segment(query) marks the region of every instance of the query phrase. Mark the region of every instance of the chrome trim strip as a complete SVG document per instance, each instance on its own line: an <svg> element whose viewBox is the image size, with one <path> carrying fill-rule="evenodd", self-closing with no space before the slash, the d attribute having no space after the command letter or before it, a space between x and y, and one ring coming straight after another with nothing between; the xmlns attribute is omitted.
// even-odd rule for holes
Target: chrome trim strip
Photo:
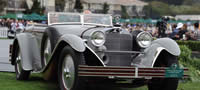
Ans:
<svg viewBox="0 0 200 90"><path fill-rule="evenodd" d="M135 77L138 77L138 67L136 67L135 70Z"/></svg>
<svg viewBox="0 0 200 90"><path fill-rule="evenodd" d="M160 54L162 50L166 49L162 47L158 47L157 49L157 53L156 51L153 61L151 65L151 67L154 67L154 65L156 61L156 60Z"/></svg>
<svg viewBox="0 0 200 90"><path fill-rule="evenodd" d="M87 77L112 77L110 76L115 77L113 78L126 79L130 79L143 78L147 79L156 78L167 78L164 76L137 76L139 77L131 76L113 76L112 75L108 76L96 75L81 75L82 78L82 76ZM189 78L187 77L189 76L185 75L181 78Z"/></svg>
<svg viewBox="0 0 200 90"><path fill-rule="evenodd" d="M144 52L134 51L105 51L105 53L119 53L122 54L120 53L125 54L144 54Z"/></svg>
<svg viewBox="0 0 200 90"><path fill-rule="evenodd" d="M86 44L84 44L86 47L87 48L97 57L104 67L106 67L106 66L99 56Z"/></svg>

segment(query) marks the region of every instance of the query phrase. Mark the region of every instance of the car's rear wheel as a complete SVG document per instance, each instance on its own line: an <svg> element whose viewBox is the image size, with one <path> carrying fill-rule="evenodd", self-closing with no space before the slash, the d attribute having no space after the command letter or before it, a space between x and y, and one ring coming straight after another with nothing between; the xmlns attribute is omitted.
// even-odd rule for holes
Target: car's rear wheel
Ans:
<svg viewBox="0 0 200 90"><path fill-rule="evenodd" d="M85 85L84 84L82 78L81 79L78 75L78 65L81 64L79 63L85 59L82 57L82 53L77 52L73 50L70 46L66 46L62 51L60 56L58 68L58 79L61 90L83 90Z"/></svg>
<svg viewBox="0 0 200 90"><path fill-rule="evenodd" d="M166 79L158 78L153 78L153 80L152 78L148 84L148 90L176 90L178 85L178 79L176 78L164 78ZM162 54L159 58L158 56L159 60L157 61L156 62L154 66L157 67L169 67L174 64L178 64L178 62L177 57L172 55L168 53L162 53ZM166 58L161 58L164 57Z"/></svg>
<svg viewBox="0 0 200 90"><path fill-rule="evenodd" d="M15 65L16 79L19 80L27 80L29 78L30 72L31 71L27 71L22 68L22 56L20 50L20 49L21 48L17 47L15 61Z"/></svg>

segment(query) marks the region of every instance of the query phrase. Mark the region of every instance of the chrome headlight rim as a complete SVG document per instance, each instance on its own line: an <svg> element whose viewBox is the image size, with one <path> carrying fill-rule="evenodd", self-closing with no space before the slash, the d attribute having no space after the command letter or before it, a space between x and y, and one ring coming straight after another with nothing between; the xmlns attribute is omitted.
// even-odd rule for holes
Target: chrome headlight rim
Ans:
<svg viewBox="0 0 200 90"><path fill-rule="evenodd" d="M146 48L150 46L152 42L153 38L151 34L147 32L143 31L144 32L141 32L137 35L136 40L138 45L142 48ZM140 40L142 36L143 35L145 35L143 34L148 35L149 39L149 43L145 45L145 44L140 41Z"/></svg>
<svg viewBox="0 0 200 90"><path fill-rule="evenodd" d="M97 47L99 47L103 45L104 45L105 41L105 34L101 31L96 31L92 33L90 39L93 45ZM101 38L101 42L100 40Z"/></svg>

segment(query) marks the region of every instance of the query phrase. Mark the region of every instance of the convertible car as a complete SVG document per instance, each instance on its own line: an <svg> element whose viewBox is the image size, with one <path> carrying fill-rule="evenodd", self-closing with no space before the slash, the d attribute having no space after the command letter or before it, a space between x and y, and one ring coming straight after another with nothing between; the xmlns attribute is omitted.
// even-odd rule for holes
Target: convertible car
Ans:
<svg viewBox="0 0 200 90"><path fill-rule="evenodd" d="M119 27L114 27L112 23L112 15L96 14L63 13L53 12L55 13L48 13L48 25L36 24L25 28L24 32L17 34L11 47L11 57L10 62L15 66L16 76L17 80L28 80L31 72L44 74L44 80L57 80L61 90L83 90L92 85L97 85L105 87L138 87L144 85L148 85L148 90L176 90L178 85L179 78L184 78L188 76L185 73L188 69L182 69L178 67L178 61L176 57L180 55L180 49L176 42L168 38L153 39L150 33L144 31L136 30L131 33Z"/></svg>

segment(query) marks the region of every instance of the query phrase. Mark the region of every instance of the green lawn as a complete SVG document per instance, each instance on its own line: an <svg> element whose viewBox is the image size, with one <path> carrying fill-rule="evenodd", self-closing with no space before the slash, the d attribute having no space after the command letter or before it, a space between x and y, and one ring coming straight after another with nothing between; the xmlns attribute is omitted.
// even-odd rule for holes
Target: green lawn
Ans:
<svg viewBox="0 0 200 90"><path fill-rule="evenodd" d="M30 80L28 81L17 81L15 77L15 73L10 73L0 72L0 90L58 90L57 85L56 87L56 83L44 81L42 77L41 79L41 76L37 74L31 75Z"/></svg>
<svg viewBox="0 0 200 90"><path fill-rule="evenodd" d="M15 73L0 72L0 90L59 90L59 88L58 88L56 83L54 82L50 82L43 80L42 76L38 74L32 74L29 81L17 81L15 77ZM188 82L184 83L180 83L179 86L178 90L200 90L200 82ZM145 85L144 87L138 88L133 89L133 88L126 89L126 88L119 89L120 90L147 90L147 88ZM118 90L118 89L114 89L114 90Z"/></svg>
<svg viewBox="0 0 200 90"><path fill-rule="evenodd" d="M9 38L4 38L0 37L0 39L4 40Z"/></svg>

